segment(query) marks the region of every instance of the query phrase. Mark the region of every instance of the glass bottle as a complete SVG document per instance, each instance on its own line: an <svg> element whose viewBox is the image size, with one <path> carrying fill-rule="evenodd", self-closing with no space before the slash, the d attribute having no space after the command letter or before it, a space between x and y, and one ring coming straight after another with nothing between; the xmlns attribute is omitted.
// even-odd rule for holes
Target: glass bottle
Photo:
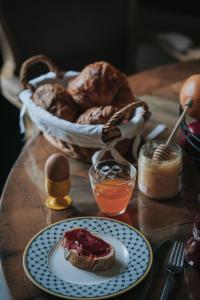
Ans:
<svg viewBox="0 0 200 300"><path fill-rule="evenodd" d="M190 265L200 269L200 215L197 215L195 218L192 232L186 241L185 246L185 257L187 261Z"/></svg>

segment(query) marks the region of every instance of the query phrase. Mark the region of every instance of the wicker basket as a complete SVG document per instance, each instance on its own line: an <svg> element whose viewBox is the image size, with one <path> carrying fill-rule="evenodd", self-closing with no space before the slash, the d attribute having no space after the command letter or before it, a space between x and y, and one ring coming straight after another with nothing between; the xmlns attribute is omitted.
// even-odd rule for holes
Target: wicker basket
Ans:
<svg viewBox="0 0 200 300"><path fill-rule="evenodd" d="M103 126L102 136L102 140L106 143L111 141L117 138L120 138L121 134L120 130L115 126L120 124L123 120L127 120L131 119L135 111L138 106L142 106L145 112L143 116L145 121L147 121L150 115L148 108L145 102L141 101L136 101L124 107L113 115L109 121ZM22 65L20 73L20 80L24 89L29 89L32 93L35 91L35 87L28 80L28 75L30 68L37 63L42 63L46 65L50 71L55 73L57 78L62 79L65 73L60 71L52 60L47 57L43 55L37 55L25 61ZM86 161L90 161L93 154L100 149L92 148L82 147L68 143L62 140L56 138L51 135L45 133L44 135L46 139L58 149L64 152L71 157L82 160ZM117 143L116 148L120 153L123 157L127 152L129 148L132 141L131 139L127 140L124 140ZM76 126L76 123L73 125Z"/></svg>

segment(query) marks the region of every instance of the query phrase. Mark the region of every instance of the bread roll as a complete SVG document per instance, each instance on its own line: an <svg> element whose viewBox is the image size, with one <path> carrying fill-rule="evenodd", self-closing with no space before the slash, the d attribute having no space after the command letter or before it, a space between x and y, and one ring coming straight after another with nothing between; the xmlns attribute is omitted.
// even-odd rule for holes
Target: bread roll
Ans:
<svg viewBox="0 0 200 300"><path fill-rule="evenodd" d="M76 78L69 82L67 89L72 96L74 100L78 105L81 112L83 112L92 107L99 106L106 106L112 104L113 100L119 89L123 83L126 77L118 70L107 62L96 62L85 67L82 71Z"/></svg>
<svg viewBox="0 0 200 300"><path fill-rule="evenodd" d="M87 110L79 116L79 117L76 123L81 124L88 124L92 125L99 124L105 124L119 108L108 105L110 106L101 107L103 106L98 107L94 107Z"/></svg>
<svg viewBox="0 0 200 300"><path fill-rule="evenodd" d="M72 122L76 121L78 114L77 107L69 93L66 90L62 85L56 84L45 84L40 86L39 86L33 94L32 98L35 103L36 104L46 110L50 112L56 116L62 119L67 120Z"/></svg>

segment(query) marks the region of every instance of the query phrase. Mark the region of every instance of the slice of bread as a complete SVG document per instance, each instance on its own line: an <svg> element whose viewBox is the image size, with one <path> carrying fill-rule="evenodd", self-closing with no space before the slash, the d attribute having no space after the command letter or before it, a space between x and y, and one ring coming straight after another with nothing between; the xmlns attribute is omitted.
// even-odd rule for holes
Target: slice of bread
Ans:
<svg viewBox="0 0 200 300"><path fill-rule="evenodd" d="M82 269L86 269L96 271L102 271L107 270L114 264L115 260L115 251L113 247L109 244L100 238L95 234L90 233L88 230L81 228L75 228L65 233L63 240L64 255L66 260L67 260L75 266Z"/></svg>

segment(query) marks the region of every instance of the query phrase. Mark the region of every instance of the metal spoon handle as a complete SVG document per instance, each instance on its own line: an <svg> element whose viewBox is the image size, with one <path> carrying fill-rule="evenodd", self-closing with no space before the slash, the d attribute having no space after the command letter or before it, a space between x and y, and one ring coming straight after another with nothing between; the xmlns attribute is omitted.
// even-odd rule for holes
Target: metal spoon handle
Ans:
<svg viewBox="0 0 200 300"><path fill-rule="evenodd" d="M170 143L172 139L180 125L188 110L191 106L192 104L192 100L189 100L186 104L184 109L180 117L174 127L170 135L165 143L165 146L168 146Z"/></svg>

